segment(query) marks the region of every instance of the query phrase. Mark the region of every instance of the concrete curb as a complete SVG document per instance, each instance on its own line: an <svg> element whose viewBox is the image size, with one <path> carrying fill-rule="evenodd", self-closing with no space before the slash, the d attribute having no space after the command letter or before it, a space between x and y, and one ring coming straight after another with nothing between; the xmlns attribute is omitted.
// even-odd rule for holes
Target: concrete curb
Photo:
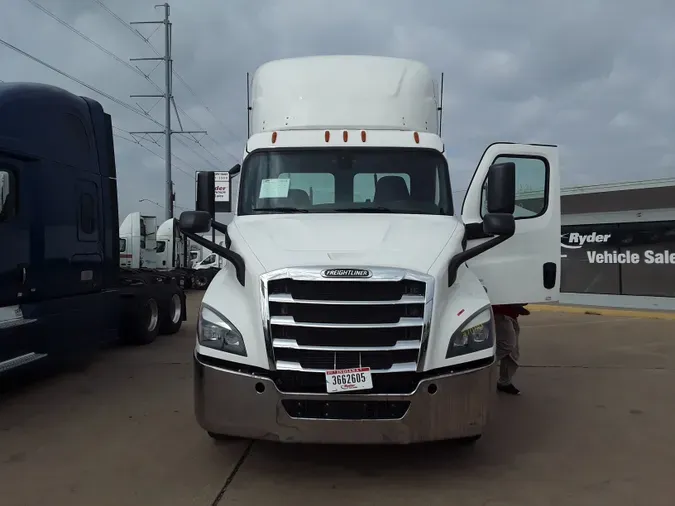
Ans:
<svg viewBox="0 0 675 506"><path fill-rule="evenodd" d="M675 312L668 312L645 310L640 310L613 308L590 307L553 304L548 305L544 304L529 304L526 308L534 312L549 312L568 313L611 316L668 320L675 321Z"/></svg>

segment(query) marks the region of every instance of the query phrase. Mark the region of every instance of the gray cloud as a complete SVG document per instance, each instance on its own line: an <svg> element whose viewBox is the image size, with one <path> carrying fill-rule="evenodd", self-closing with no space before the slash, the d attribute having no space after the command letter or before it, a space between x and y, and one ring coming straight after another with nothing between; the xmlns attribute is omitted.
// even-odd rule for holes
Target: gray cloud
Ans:
<svg viewBox="0 0 675 506"><path fill-rule="evenodd" d="M210 133L197 144L190 137L174 137L176 204L187 208L194 203L194 170L233 165L241 155L246 134L245 75L263 62L282 57L316 54L376 54L414 58L426 62L436 73L445 72L444 137L453 171L453 181L459 198L486 144L499 140L560 144L564 186L673 176L675 155L672 136L675 131L675 4L662 0L594 0L563 3L546 0L425 1L383 0L255 0L173 0L172 5L175 68L190 87L175 78L174 91L186 129L207 129ZM129 95L157 92L150 83L23 0L2 0L0 32L5 40L118 99L134 104ZM163 210L139 198L164 204L164 161L138 145L116 137L121 216L135 210L162 216ZM150 48L92 0L37 0L45 7L124 60L134 57L155 56ZM126 131L160 129L155 123L1 46L0 80L43 81L99 99L113 116L115 126ZM105 0L104 4L126 21L160 19L161 10L135 0ZM147 148L163 157L163 138L154 136L159 145L143 141ZM163 124L162 103L153 106L151 116ZM163 68L154 69L150 77L163 87ZM161 28L150 40L163 51ZM138 103L147 110L156 100L139 98ZM149 73L156 64L147 61L138 66ZM155 27L138 27L147 36Z"/></svg>

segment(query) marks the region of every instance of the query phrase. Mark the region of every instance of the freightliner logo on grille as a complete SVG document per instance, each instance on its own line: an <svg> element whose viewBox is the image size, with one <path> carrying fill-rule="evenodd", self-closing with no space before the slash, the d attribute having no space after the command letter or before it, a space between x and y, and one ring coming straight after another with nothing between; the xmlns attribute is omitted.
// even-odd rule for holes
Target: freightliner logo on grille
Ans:
<svg viewBox="0 0 675 506"><path fill-rule="evenodd" d="M366 269L327 269L321 272L321 276L328 278L367 278L372 276L371 271Z"/></svg>

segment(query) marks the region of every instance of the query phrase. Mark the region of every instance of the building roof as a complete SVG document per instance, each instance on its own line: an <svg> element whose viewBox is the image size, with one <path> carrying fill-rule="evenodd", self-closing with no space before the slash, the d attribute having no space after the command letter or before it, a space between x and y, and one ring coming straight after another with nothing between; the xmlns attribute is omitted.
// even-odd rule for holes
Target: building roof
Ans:
<svg viewBox="0 0 675 506"><path fill-rule="evenodd" d="M675 209L675 178L663 178L646 181L625 182L569 187L561 189L561 204L562 214L577 214L611 212L638 210ZM542 207L541 201L543 197L543 192L529 192L519 195L517 205L526 209L539 211Z"/></svg>
<svg viewBox="0 0 675 506"><path fill-rule="evenodd" d="M597 185L578 186L565 188L561 192L561 205L563 214L573 214L660 209L675 208L675 178L665 178L648 181L625 182Z"/></svg>
<svg viewBox="0 0 675 506"><path fill-rule="evenodd" d="M592 194L618 191L635 190L658 188L670 186L675 186L675 177L671 178L664 178L641 181L629 181L588 185L573 186L562 188L561 192L562 196L592 193Z"/></svg>

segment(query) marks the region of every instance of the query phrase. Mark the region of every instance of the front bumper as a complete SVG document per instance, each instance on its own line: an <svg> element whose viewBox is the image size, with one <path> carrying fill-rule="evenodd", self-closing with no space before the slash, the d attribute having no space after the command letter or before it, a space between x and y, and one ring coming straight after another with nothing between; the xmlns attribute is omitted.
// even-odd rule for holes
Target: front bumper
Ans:
<svg viewBox="0 0 675 506"><path fill-rule="evenodd" d="M488 418L489 406L495 391L496 369L494 363L476 369L423 378L411 394L322 394L281 392L270 378L253 374L229 370L207 363L195 354L195 412L198 422L203 429L213 433L246 438L288 442L354 444L401 444L468 437L481 434Z"/></svg>

